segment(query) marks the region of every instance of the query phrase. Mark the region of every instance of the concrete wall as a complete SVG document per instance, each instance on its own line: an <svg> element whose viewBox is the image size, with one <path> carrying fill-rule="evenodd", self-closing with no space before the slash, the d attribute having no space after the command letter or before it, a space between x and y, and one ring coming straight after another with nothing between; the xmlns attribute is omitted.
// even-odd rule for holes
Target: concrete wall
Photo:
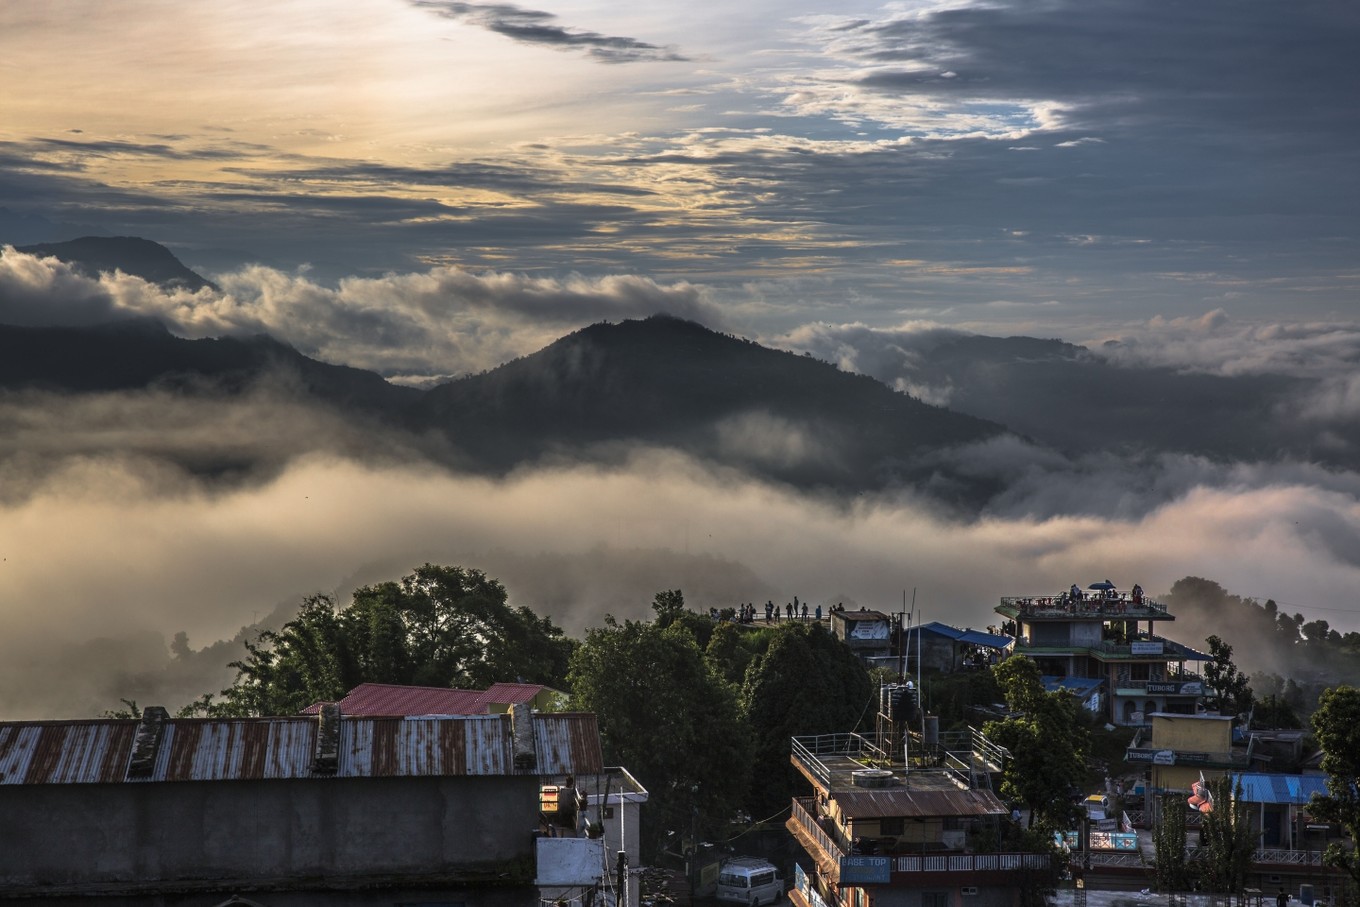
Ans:
<svg viewBox="0 0 1360 907"><path fill-rule="evenodd" d="M533 831L537 825L537 779L533 777L324 779L260 781L135 783L100 785L15 785L0 788L0 893L22 887L178 880L278 881L304 883L308 878L371 877L397 873L436 876L467 866L521 860L531 873Z"/></svg>
<svg viewBox="0 0 1360 907"><path fill-rule="evenodd" d="M1194 715L1176 716L1158 716L1151 717L1152 733L1152 745L1159 749L1164 749L1224 753L1231 749L1231 737L1232 719L1227 716Z"/></svg>

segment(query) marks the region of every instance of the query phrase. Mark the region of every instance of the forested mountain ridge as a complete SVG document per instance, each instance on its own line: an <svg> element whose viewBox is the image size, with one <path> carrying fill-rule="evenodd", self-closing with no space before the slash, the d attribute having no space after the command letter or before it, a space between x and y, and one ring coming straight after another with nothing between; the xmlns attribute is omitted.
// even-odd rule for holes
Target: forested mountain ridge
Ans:
<svg viewBox="0 0 1360 907"><path fill-rule="evenodd" d="M982 441L1005 432L1003 426L926 404L866 376L842 372L831 364L714 332L694 323L664 315L642 320L593 325L562 338L539 352L488 372L432 388L413 408L416 423L443 427L457 445L488 466L567 451L580 452L622 442L676 448L704 459L746 468L797 485L858 489L931 482L949 474L949 462L935 455L954 446ZM460 437L459 427L474 429Z"/></svg>
<svg viewBox="0 0 1360 907"><path fill-rule="evenodd" d="M52 391L66 395L151 390L174 393L188 400L244 394L263 383L304 403L320 403L342 415L386 424L394 434L371 437L374 448L405 443L450 466L496 475L546 459L611 464L640 448L676 449L703 461L806 490L863 491L905 486L925 488L942 500L976 507L997 489L983 481L955 472L949 453L952 448L998 436L1004 427L919 402L866 376L843 372L830 364L713 332L695 323L659 316L643 320L590 326L512 363L424 391L393 385L375 373L316 361L268 337L183 340L151 320L132 319L94 327L0 327L0 389Z"/></svg>

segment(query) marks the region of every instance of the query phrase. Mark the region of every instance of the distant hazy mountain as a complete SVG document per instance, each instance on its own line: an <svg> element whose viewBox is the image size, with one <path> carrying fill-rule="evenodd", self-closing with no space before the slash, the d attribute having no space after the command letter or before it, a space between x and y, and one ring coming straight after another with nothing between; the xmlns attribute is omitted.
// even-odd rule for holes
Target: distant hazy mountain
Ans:
<svg viewBox="0 0 1360 907"><path fill-rule="evenodd" d="M513 464L545 456L608 456L611 448L642 443L679 449L701 458L737 466L801 486L867 489L895 484L932 485L945 497L976 498L983 489L956 474L943 450L1002 434L1002 425L927 405L866 376L846 373L823 361L767 348L671 317L658 316L639 321L595 325L566 336L539 352L488 372L432 388L413 409L418 422L446 430L454 443L487 466Z"/></svg>
<svg viewBox="0 0 1360 907"><path fill-rule="evenodd" d="M94 327L24 327L0 325L0 388L45 390L72 393L122 391L152 388L179 389L188 393L241 391L267 376L285 377L298 392L319 401L369 414L399 415L421 392L394 386L372 372L315 361L268 337L187 340L173 336L159 323L145 319L132 319Z"/></svg>
<svg viewBox="0 0 1360 907"><path fill-rule="evenodd" d="M391 385L374 373L316 362L269 338L189 340L174 337L154 322L133 321L93 328L0 326L0 388L82 393L168 388L184 395L237 393L266 378L300 396L361 417L376 417L408 438L444 436L448 444L416 444L464 467L497 474L545 459L614 463L640 445L679 450L712 463L805 489L874 490L900 485L920 486L943 500L977 506L998 489L956 471L948 450L1003 433L1003 426L924 404L864 376L845 373L826 363L713 332L693 323L660 316L640 321L595 325L563 338L541 351L488 372L423 391ZM375 449L394 438L374 437Z"/></svg>
<svg viewBox="0 0 1360 907"><path fill-rule="evenodd" d="M1227 459L1272 459L1288 453L1312 456L1310 437L1281 418L1291 409L1288 400L1309 382L1278 375L1222 376L1181 372L1167 368L1121 368L1081 347L1056 340L1015 337L964 336L925 352L913 374L914 383L947 390L950 409L999 422L1050 447L1076 454L1107 450L1126 452L1180 451Z"/></svg>
<svg viewBox="0 0 1360 907"><path fill-rule="evenodd" d="M56 257L62 261L76 266L90 276L118 270L173 289L178 288L196 291L205 287L216 289L215 285L183 265L167 248L153 241L136 237L121 236L115 237L88 236L64 242L52 242L20 247L16 250L35 255Z"/></svg>

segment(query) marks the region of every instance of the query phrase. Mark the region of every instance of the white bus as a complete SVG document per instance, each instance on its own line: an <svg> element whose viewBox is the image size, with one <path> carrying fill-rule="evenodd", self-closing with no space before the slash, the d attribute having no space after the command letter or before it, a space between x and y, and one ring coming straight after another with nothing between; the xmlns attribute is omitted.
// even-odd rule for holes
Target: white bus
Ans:
<svg viewBox="0 0 1360 907"><path fill-rule="evenodd" d="M746 857L738 857L724 861L720 867L716 896L718 900L746 905L774 904L784 896L783 878L774 865L762 859Z"/></svg>

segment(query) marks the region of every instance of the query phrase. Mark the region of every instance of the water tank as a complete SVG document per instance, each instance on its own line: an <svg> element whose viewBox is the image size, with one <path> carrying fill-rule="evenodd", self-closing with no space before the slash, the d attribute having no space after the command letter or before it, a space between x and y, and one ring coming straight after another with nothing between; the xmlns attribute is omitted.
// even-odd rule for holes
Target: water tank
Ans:
<svg viewBox="0 0 1360 907"><path fill-rule="evenodd" d="M915 723L919 718L917 691L909 684L894 684L884 688L884 695L887 701L885 711L889 719L895 722Z"/></svg>

